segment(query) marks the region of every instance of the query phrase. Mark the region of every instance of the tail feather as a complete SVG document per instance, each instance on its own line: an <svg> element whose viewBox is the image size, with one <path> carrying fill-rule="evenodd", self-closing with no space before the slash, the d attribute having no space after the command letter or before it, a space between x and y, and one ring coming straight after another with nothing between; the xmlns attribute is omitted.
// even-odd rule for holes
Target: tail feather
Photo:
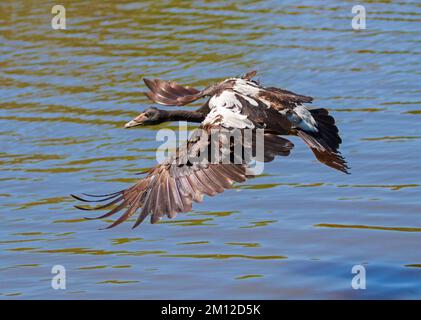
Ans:
<svg viewBox="0 0 421 320"><path fill-rule="evenodd" d="M349 174L349 168L346 161L338 150L342 140L339 135L339 131L335 124L335 121L333 117L329 115L327 110L321 108L319 109L315 109L309 110L317 124L318 132L308 132L301 129L297 129L297 135L301 137L304 141L311 149L319 161L329 166L345 173Z"/></svg>

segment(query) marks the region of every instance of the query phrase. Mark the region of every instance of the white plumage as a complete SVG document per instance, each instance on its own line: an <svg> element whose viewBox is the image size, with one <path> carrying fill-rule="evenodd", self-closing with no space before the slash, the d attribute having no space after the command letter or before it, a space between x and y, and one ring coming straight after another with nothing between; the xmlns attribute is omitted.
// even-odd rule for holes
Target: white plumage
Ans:
<svg viewBox="0 0 421 320"><path fill-rule="evenodd" d="M225 90L219 94L213 95L209 102L209 107L212 111L213 108L220 107L231 109L241 110L242 106L240 101L236 98L236 96L234 92L229 90Z"/></svg>
<svg viewBox="0 0 421 320"><path fill-rule="evenodd" d="M254 128L254 124L248 119L246 115L242 115L239 111L235 111L232 109L228 109L223 106L216 106L210 111L203 122L204 125L220 125L226 128L235 128L239 129L250 128L250 129Z"/></svg>
<svg viewBox="0 0 421 320"><path fill-rule="evenodd" d="M209 124L216 124L218 120L223 125L227 127L238 128L253 128L254 126L251 121L247 119L247 116L241 114L242 106L241 101L236 97L241 97L253 106L258 106L256 99L258 99L269 107L270 103L259 96L260 89L251 82L243 79L232 78L225 81L230 81L235 80L232 90L224 90L219 94L213 95L209 102L209 107L211 111L206 118L204 123ZM311 132L318 132L317 124L310 112L303 104L297 104L295 108L291 111L286 109L279 112L285 114L295 127Z"/></svg>
<svg viewBox="0 0 421 320"><path fill-rule="evenodd" d="M260 90L259 88L255 86L252 82L242 79L236 79L233 89L237 92L243 95L256 98L257 97Z"/></svg>
<svg viewBox="0 0 421 320"><path fill-rule="evenodd" d="M225 90L218 95L214 95L209 102L209 107L211 110L206 117L203 124L207 124L212 125L219 124L227 128L235 128L239 129L250 128L254 128L254 124L248 119L246 115L241 114L242 106L241 102L237 99L237 95L241 96L243 98L253 105L257 106L257 102L251 98L246 96L237 94L231 90Z"/></svg>
<svg viewBox="0 0 421 320"><path fill-rule="evenodd" d="M241 102L238 100L237 96L241 96L244 99L248 101L251 105L256 106L258 105L257 101L256 101L245 94L237 93L231 90L224 90L224 91L219 94L220 95L217 94L212 97L209 102L209 108L211 109L217 106L223 106L230 109L235 108L241 110L242 106Z"/></svg>
<svg viewBox="0 0 421 320"><path fill-rule="evenodd" d="M297 105L291 114L288 110L283 111L287 114L290 121L300 128L312 132L318 132L317 124L315 120L308 109L304 105L298 104ZM247 99L252 105L257 106L258 104L253 98L258 99L269 107L270 107L270 102L259 96L261 89L252 82L244 79L235 79L235 82L233 86L233 90L241 94L241 96Z"/></svg>
<svg viewBox="0 0 421 320"><path fill-rule="evenodd" d="M317 124L315 120L308 109L303 105L298 105L293 109L293 113L294 112L299 116L300 120L297 125L298 127L307 131L316 132L318 132Z"/></svg>

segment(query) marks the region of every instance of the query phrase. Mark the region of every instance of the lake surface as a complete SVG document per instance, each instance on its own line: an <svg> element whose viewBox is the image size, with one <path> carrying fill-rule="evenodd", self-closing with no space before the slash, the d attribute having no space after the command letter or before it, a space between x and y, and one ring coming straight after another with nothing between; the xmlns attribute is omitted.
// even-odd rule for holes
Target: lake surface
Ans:
<svg viewBox="0 0 421 320"><path fill-rule="evenodd" d="M421 298L421 5L419 1L364 1L367 12L367 30L354 31L351 27L353 1L330 2L320 1L243 1L239 4L214 1L101 1L87 5L82 1L61 1L67 10L67 30L51 30L51 1L6 1L0 3L0 164L0 299L35 299L160 299L215 298L322 299ZM194 211L154 225L147 222L132 231L133 219L111 230L99 230L112 221L84 221L86 213L75 209L70 193L108 193L127 187L138 179L135 173L155 165L156 133L165 126L124 129L122 125L151 104L140 92L145 91L142 76L158 77L202 87L211 82L257 69L263 85L286 88L315 98L314 105L328 108L336 118L344 142L341 149L352 168L352 175L345 175L318 163L303 143L291 137L296 147L288 158L280 158L265 166L265 174L194 206ZM51 288L52 268L56 264L66 268L66 291ZM354 265L363 265L366 271L366 290L354 290L351 285Z"/></svg>

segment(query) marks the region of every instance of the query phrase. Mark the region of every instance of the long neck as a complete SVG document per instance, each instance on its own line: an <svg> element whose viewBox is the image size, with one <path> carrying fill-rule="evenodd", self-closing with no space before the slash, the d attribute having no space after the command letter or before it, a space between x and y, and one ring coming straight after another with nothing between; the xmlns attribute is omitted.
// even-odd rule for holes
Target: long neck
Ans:
<svg viewBox="0 0 421 320"><path fill-rule="evenodd" d="M185 121L198 123L202 122L205 118L206 115L202 113L197 111L177 110L166 110L161 112L163 112L163 119L166 121Z"/></svg>

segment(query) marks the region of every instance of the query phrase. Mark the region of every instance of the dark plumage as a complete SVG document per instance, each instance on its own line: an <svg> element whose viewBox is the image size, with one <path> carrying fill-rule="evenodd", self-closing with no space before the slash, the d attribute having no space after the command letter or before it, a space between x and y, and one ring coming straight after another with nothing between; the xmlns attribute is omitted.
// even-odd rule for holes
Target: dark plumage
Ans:
<svg viewBox="0 0 421 320"><path fill-rule="evenodd" d="M209 110L202 110L203 108L196 111L178 110L164 110L153 107L149 107L132 120L125 124L125 128L129 128L141 125L156 125L164 122L175 121L186 121L199 123L204 120Z"/></svg>
<svg viewBox="0 0 421 320"><path fill-rule="evenodd" d="M140 125L151 125L169 121L185 120L202 124L193 133L188 141L166 160L146 172L145 176L134 185L122 191L98 196L84 194L88 197L72 196L81 202L107 202L95 208L76 207L83 210L110 209L107 213L93 219L108 218L118 213L123 212L108 228L114 227L141 210L133 227L137 226L150 214L152 224L158 221L165 215L170 218L176 217L177 213L191 211L193 202L201 202L204 195L213 196L231 187L234 182L244 182L251 174L248 169L252 154L257 148L258 135L263 132L264 148L263 153L258 155L257 160L268 162L273 160L276 156L288 156L294 145L279 135L298 135L311 148L318 160L340 171L347 172L348 166L338 150L341 141L334 119L326 109L308 109L302 103L311 103L312 98L274 87L263 87L251 79L257 72L252 71L239 78L230 78L201 90L158 79L144 79L146 85L151 91L146 94L151 100L160 104L181 106L204 97L209 97L205 104L195 111L177 110L162 110L150 107L124 126L128 128ZM213 145L212 134L217 131L217 150L221 157L214 158L211 151ZM233 143L230 137L235 132L241 139ZM242 153L235 152L239 143L242 147ZM251 140L247 140L248 132L252 133ZM207 161L198 161L200 156Z"/></svg>
<svg viewBox="0 0 421 320"><path fill-rule="evenodd" d="M272 129L279 134L286 135L296 135L303 139L305 143L309 146L319 161L331 167L341 171L347 174L349 168L338 149L342 141L339 135L339 131L333 118L326 109L322 108L312 109L308 109L316 123L318 131L316 132L297 127L293 128L293 121L294 117L287 117L294 114L294 110L297 106L301 107L304 103L311 103L314 98L298 94L291 91L273 87L262 87L256 82L254 82L250 79L257 73L253 70L241 78L259 90L255 97L259 104L265 104L271 109L272 115L269 120L276 118L272 109L277 111L284 115L282 122L278 127ZM211 95L219 91L234 87L235 78L222 81L216 85L212 85L201 91L190 87L184 87L174 82L169 82L158 79L144 79L145 83L151 91L145 94L153 101L160 104L181 106L187 104L203 97ZM257 119L262 110L246 106L244 113L248 115L250 119ZM202 113L209 112L207 102L201 109ZM183 120L190 121L187 116ZM167 120L162 118L163 122Z"/></svg>

